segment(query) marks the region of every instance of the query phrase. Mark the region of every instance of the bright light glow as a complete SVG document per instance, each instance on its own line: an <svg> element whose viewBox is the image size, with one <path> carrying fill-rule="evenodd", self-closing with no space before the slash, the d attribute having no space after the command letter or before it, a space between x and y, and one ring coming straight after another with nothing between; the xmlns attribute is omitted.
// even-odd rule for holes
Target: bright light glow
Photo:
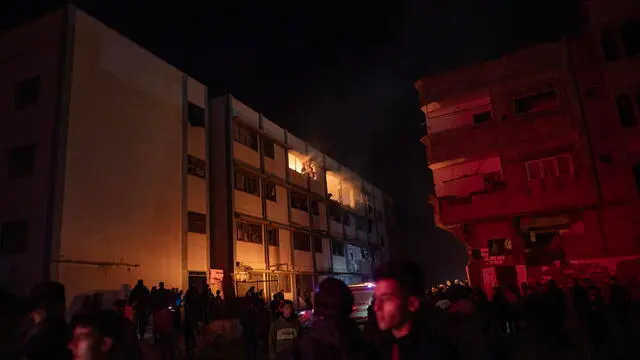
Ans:
<svg viewBox="0 0 640 360"><path fill-rule="evenodd" d="M317 165L310 159L308 155L304 155L295 151L291 150L288 153L288 163L289 169L293 170L303 175L308 176L313 179L317 179Z"/></svg>

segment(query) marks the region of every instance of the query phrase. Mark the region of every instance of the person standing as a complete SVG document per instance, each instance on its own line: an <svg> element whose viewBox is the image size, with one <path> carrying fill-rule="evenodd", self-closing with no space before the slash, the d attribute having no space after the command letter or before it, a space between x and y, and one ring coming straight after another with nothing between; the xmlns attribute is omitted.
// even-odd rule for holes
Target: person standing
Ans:
<svg viewBox="0 0 640 360"><path fill-rule="evenodd" d="M38 284L32 288L29 299L27 301L26 308L34 324L28 332L24 344L22 351L22 359L27 360L66 360L71 359L71 354L67 348L67 344L71 337L70 330L65 321L65 289L63 285L57 282L46 281Z"/></svg>
<svg viewBox="0 0 640 360"><path fill-rule="evenodd" d="M150 292L144 284L143 280L138 280L137 285L132 290L129 297L129 304L133 307L134 311L135 323L137 327L139 338L143 340L146 329L149 312Z"/></svg>
<svg viewBox="0 0 640 360"><path fill-rule="evenodd" d="M416 360L420 359L441 360L448 360L457 359L458 355L454 347L443 339L438 339L426 329L427 320L423 315L423 300L425 293L422 271L418 264L411 262L390 262L380 266L374 273L375 289L375 298L374 309L380 330L387 332L386 339L381 342L381 359L398 360Z"/></svg>
<svg viewBox="0 0 640 360"><path fill-rule="evenodd" d="M302 335L297 345L284 353L281 358L292 358L298 360L342 360L346 359L355 360L375 359L374 349L365 341L361 332L350 316L353 310L354 302L354 297L347 285L339 279L327 278L320 283L318 292L315 296L314 309L315 320L308 332Z"/></svg>
<svg viewBox="0 0 640 360"><path fill-rule="evenodd" d="M290 300L284 300L280 309L282 315L279 317L272 323L269 334L269 351L271 359L275 360L277 356L293 346L300 333L300 324L298 320L294 315L294 303Z"/></svg>

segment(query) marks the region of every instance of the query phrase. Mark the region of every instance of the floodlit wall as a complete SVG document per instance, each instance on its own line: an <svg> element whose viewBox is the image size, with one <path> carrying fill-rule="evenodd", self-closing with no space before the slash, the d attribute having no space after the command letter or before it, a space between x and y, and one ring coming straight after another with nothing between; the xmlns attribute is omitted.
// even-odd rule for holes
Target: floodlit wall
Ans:
<svg viewBox="0 0 640 360"><path fill-rule="evenodd" d="M78 11L76 22L67 146L66 166L58 279L66 285L69 300L78 293L94 290L116 290L141 278L149 285L164 281L168 287L183 287L183 174L183 74L97 21Z"/></svg>

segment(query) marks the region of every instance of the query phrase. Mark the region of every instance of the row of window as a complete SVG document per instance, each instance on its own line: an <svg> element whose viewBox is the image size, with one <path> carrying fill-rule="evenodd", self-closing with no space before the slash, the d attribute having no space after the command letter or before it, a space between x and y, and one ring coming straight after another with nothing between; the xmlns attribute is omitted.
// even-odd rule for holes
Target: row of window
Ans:
<svg viewBox="0 0 640 360"><path fill-rule="evenodd" d="M242 171L235 171L235 189L241 191L260 197L260 190L259 186L260 182L259 177ZM314 199L309 200L309 196L301 192L291 191L290 203L291 207L300 211L309 212L310 207L311 213L316 216L320 215L319 201ZM264 196L268 201L278 202L277 188L275 183L269 182L265 182L264 187ZM351 224L348 216L342 214L341 208L335 205L330 212L331 219L338 222L345 222L346 226ZM382 212L374 211L379 221L383 223L383 216ZM365 225L356 223L362 231Z"/></svg>
<svg viewBox="0 0 640 360"><path fill-rule="evenodd" d="M293 249L300 251L311 252L312 246L314 253L324 253L323 239L304 232L293 231ZM236 240L258 244L262 244L262 225L238 221L236 229ZM267 227L266 234L268 245L273 246L279 246L279 229L274 227ZM335 240L332 243L332 254L336 256L344 256L344 244Z"/></svg>
<svg viewBox="0 0 640 360"><path fill-rule="evenodd" d="M559 104L558 94L556 88L521 97L516 98L513 100L513 104L516 114L520 115L528 113L550 109L557 107ZM486 111L480 112L472 115L473 124L477 125L493 120L491 110Z"/></svg>

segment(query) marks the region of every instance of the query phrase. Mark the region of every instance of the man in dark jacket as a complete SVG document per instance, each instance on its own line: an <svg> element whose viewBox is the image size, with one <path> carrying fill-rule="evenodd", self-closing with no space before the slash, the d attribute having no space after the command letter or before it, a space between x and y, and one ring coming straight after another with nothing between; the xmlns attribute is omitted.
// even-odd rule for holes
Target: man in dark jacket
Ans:
<svg viewBox="0 0 640 360"><path fill-rule="evenodd" d="M36 285L32 288L30 296L28 300L27 309L34 324L27 334L22 352L22 358L26 360L64 360L71 359L71 353L67 348L67 344L71 337L70 331L64 319L65 315L65 289L62 284L55 282L43 282Z"/></svg>
<svg viewBox="0 0 640 360"><path fill-rule="evenodd" d="M450 360L458 357L454 347L442 339L437 339L428 329L426 317L421 315L424 311L422 304L425 296L424 283L421 268L416 263L408 262L389 262L379 267L374 274L374 279L376 284L374 309L380 330L387 332L387 339L381 343L381 359L400 360L416 360L420 359L441 360Z"/></svg>
<svg viewBox="0 0 640 360"><path fill-rule="evenodd" d="M146 329L148 319L149 315L150 295L148 288L144 285L143 280L138 280L137 284L132 290L129 296L129 303L133 308L135 312L135 321L138 331L140 339L143 339Z"/></svg>
<svg viewBox="0 0 640 360"><path fill-rule="evenodd" d="M367 360L375 358L373 350L364 340L360 331L350 316L354 303L353 295L345 283L335 278L327 278L320 283L318 292L315 297L314 315L316 319L308 333L303 335L294 350L293 358L307 360ZM292 358L289 354L286 358Z"/></svg>

